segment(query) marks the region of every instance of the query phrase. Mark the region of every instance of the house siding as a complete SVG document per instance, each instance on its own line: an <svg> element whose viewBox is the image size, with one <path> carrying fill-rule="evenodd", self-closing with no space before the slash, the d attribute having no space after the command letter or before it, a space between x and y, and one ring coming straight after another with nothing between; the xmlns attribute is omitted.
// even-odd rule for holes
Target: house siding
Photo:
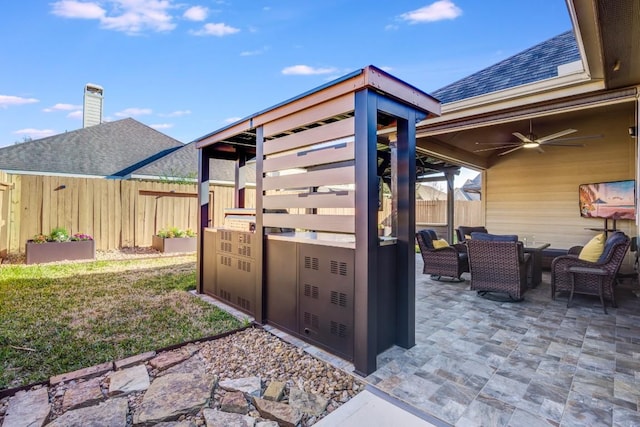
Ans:
<svg viewBox="0 0 640 427"><path fill-rule="evenodd" d="M598 232L588 229L603 227L604 220L580 218L578 204L578 185L587 183L635 179L635 143L627 133L627 118L617 114L611 114L598 121L584 121L577 127L582 135L604 134L603 138L588 140L583 148L549 147L542 154L524 149L501 157L500 161L486 171L483 180L483 193L485 205L486 226L492 233L505 234L534 235L537 242L549 242L554 248L568 248L575 245L584 245ZM634 221L625 220L617 222L617 228L634 237L637 229ZM606 128L601 128L601 123L606 123Z"/></svg>

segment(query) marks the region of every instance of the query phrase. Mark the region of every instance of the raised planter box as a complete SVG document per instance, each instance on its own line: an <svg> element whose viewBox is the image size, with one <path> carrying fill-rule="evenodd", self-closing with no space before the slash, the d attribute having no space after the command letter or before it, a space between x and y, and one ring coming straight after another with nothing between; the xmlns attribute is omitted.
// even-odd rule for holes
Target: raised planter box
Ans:
<svg viewBox="0 0 640 427"><path fill-rule="evenodd" d="M78 260L95 259L95 240L89 240L80 241L58 242L35 243L31 240L26 242L26 264L35 264L59 261L68 260Z"/></svg>
<svg viewBox="0 0 640 427"><path fill-rule="evenodd" d="M152 238L152 247L157 250L161 252L168 253L191 252L196 252L196 247L197 241L196 237L168 238L164 238L154 235Z"/></svg>

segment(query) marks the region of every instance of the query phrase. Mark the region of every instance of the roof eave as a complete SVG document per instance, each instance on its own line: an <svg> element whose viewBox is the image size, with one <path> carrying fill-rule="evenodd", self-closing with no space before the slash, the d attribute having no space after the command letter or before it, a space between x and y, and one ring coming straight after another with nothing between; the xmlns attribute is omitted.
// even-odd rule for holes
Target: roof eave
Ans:
<svg viewBox="0 0 640 427"><path fill-rule="evenodd" d="M483 114L505 109L523 107L535 103L550 101L556 99L598 91L605 88L604 81L600 80L593 80L585 71L564 76L543 80L537 82L458 101L442 105L442 116L429 118L419 123L418 127L428 124L431 125L456 119Z"/></svg>

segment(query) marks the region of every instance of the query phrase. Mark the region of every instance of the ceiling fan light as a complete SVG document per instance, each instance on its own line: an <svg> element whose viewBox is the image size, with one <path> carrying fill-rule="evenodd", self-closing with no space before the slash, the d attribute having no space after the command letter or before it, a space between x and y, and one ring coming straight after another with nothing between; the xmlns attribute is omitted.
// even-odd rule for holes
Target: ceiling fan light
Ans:
<svg viewBox="0 0 640 427"><path fill-rule="evenodd" d="M536 142L527 142L529 143L524 143L523 146L525 148L538 148L540 144Z"/></svg>

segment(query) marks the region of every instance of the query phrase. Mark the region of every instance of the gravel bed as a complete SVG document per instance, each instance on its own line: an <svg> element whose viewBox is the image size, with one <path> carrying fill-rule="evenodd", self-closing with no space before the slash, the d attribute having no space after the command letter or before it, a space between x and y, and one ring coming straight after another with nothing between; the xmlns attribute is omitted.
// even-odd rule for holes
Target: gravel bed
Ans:
<svg viewBox="0 0 640 427"><path fill-rule="evenodd" d="M190 360L183 362L184 368L177 365L165 371L157 371L146 361L146 365L151 381L158 376L177 368L182 372L189 372L190 367L204 368L205 372L221 380L242 378L256 376L261 378L262 393L272 380L286 383L285 395L282 401L287 403L290 388L296 387L308 393L319 395L329 400L326 409L320 416L303 416L300 427L311 426L349 400L364 389L364 383L355 377L320 360L258 327L248 329L211 341L191 343L171 351L193 354ZM51 421L63 413L62 402L65 391L70 384L62 383L48 389L52 406ZM129 409L128 426L133 426L133 419L145 393L140 392L128 395ZM226 392L219 387L215 387L208 407L218 409ZM196 426L206 425L201 409L197 414L181 416L180 421L187 421ZM109 378L106 374L101 377L101 388L106 399L109 386ZM2 420L9 397L0 400L0 421ZM256 417L260 416L256 409L250 403L249 415Z"/></svg>

